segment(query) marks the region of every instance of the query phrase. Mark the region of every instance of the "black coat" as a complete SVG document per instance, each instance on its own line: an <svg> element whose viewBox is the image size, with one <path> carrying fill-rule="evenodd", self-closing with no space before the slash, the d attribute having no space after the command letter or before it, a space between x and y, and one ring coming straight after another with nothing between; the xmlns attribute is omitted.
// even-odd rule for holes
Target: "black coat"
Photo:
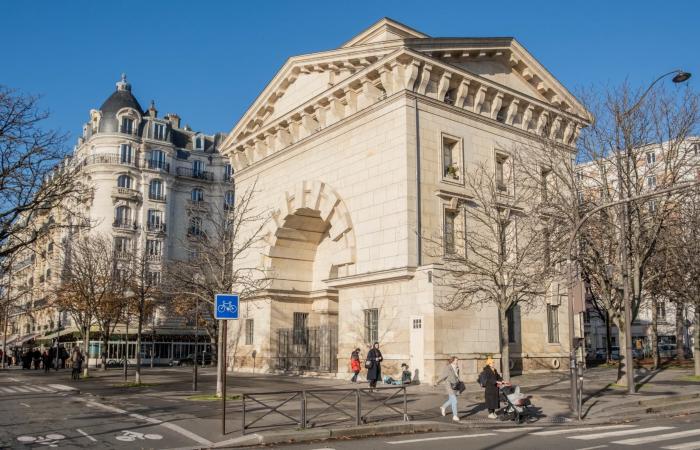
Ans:
<svg viewBox="0 0 700 450"><path fill-rule="evenodd" d="M372 381L381 380L381 362L383 359L382 355L379 349L372 348L368 353L366 360L373 361L372 367L368 369L367 380Z"/></svg>
<svg viewBox="0 0 700 450"><path fill-rule="evenodd" d="M499 374L489 366L486 366L483 370L485 382L485 405L488 410L495 410L500 408L499 390L496 383L502 379Z"/></svg>

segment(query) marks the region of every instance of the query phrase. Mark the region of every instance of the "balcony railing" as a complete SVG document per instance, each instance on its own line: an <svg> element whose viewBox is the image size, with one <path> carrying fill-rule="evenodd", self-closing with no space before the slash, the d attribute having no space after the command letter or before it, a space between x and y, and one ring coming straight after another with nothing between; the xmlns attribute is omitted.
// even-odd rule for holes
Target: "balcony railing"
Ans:
<svg viewBox="0 0 700 450"><path fill-rule="evenodd" d="M154 262L156 262L161 261L162 257L162 255L158 254L148 254L146 257L147 261Z"/></svg>
<svg viewBox="0 0 700 450"><path fill-rule="evenodd" d="M118 219L115 219L113 222L112 227L116 229L133 231L138 229L138 224L134 221Z"/></svg>
<svg viewBox="0 0 700 450"><path fill-rule="evenodd" d="M169 173L170 169L170 164L162 160L154 160L149 159L145 160L146 169L155 170L161 172Z"/></svg>
<svg viewBox="0 0 700 450"><path fill-rule="evenodd" d="M165 233L166 231L166 224L164 223L147 223L147 231L152 232L161 233Z"/></svg>
<svg viewBox="0 0 700 450"><path fill-rule="evenodd" d="M148 195L149 200L157 201L161 202L165 202L166 200L166 196L165 194L161 194L153 193L149 192L149 197Z"/></svg>
<svg viewBox="0 0 700 450"><path fill-rule="evenodd" d="M112 189L112 197L125 199L130 200L140 200L141 196L140 192L134 189L122 187L117 187Z"/></svg>
<svg viewBox="0 0 700 450"><path fill-rule="evenodd" d="M129 159L119 154L105 153L107 154L100 154L90 155L85 158L84 163L86 165L110 164L123 165L134 167L138 167L140 166L137 159L132 155Z"/></svg>
<svg viewBox="0 0 700 450"><path fill-rule="evenodd" d="M177 175L190 178L201 180L210 181L214 181L214 176L212 172L197 170L193 170L192 168L178 167L176 170Z"/></svg>
<svg viewBox="0 0 700 450"><path fill-rule="evenodd" d="M199 201L187 200L187 204L188 208L198 210L208 210L209 206L209 203L205 201Z"/></svg>

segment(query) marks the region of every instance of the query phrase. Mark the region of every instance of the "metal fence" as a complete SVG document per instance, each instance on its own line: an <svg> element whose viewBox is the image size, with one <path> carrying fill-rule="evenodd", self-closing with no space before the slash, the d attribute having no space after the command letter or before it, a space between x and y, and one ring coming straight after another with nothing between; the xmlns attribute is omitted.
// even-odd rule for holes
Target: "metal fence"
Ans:
<svg viewBox="0 0 700 450"><path fill-rule="evenodd" d="M255 430L268 430L280 428L313 428L345 423L356 425L370 422L400 418L405 421L409 421L406 386L393 386L389 387L344 389L318 389L242 394L242 434Z"/></svg>
<svg viewBox="0 0 700 450"><path fill-rule="evenodd" d="M328 327L318 327L320 328L278 329L276 335L276 348L274 365L277 370L292 371L304 371L335 372L337 368L337 329Z"/></svg>

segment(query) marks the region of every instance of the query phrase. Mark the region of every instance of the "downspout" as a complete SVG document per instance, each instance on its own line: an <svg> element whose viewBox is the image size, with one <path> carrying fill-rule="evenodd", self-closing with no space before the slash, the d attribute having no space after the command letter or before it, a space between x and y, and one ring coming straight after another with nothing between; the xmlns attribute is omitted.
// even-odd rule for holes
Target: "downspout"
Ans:
<svg viewBox="0 0 700 450"><path fill-rule="evenodd" d="M418 100L417 96L414 97L415 119L416 151L416 208L417 218L416 225L417 247L417 266L422 266L422 225L421 218L422 220L421 201L421 163L420 140L419 121Z"/></svg>

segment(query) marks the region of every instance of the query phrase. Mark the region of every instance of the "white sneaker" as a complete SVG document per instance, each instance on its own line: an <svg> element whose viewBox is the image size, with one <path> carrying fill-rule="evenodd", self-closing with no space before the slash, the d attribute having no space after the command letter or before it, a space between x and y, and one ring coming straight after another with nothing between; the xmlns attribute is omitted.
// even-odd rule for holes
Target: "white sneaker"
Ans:
<svg viewBox="0 0 700 450"><path fill-rule="evenodd" d="M459 416L454 415L452 419L453 421L457 422L461 421L460 420Z"/></svg>
<svg viewBox="0 0 700 450"><path fill-rule="evenodd" d="M446 416L446 409L444 407L440 407L440 411L442 416Z"/></svg>
<svg viewBox="0 0 700 450"><path fill-rule="evenodd" d="M497 417L498 416L494 413L490 413L488 416L488 418L492 419L496 419Z"/></svg>

